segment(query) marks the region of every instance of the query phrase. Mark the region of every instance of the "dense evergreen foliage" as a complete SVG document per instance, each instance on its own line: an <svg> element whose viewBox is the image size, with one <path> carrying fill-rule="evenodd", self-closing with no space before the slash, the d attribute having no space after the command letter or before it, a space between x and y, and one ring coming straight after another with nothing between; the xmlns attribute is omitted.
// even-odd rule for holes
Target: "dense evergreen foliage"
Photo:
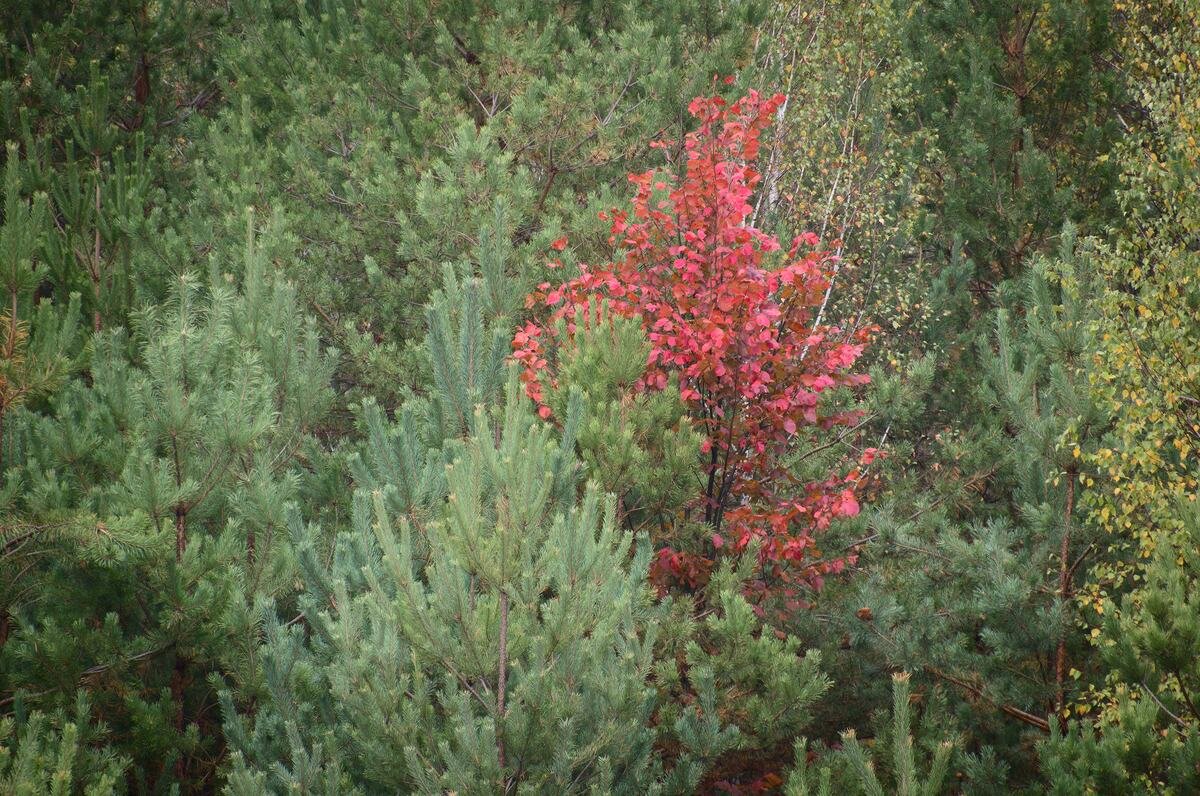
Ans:
<svg viewBox="0 0 1200 796"><path fill-rule="evenodd" d="M77 0L0 7L0 793L388 793L1185 794L1200 791L1200 470L1200 4L1195 0L832 0L823 3L690 0Z"/></svg>

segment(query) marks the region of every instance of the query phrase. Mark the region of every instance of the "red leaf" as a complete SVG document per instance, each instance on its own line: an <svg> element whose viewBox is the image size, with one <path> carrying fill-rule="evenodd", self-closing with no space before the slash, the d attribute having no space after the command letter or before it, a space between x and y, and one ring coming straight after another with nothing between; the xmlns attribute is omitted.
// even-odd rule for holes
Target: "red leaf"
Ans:
<svg viewBox="0 0 1200 796"><path fill-rule="evenodd" d="M728 546L739 552L756 542L763 585L756 600L775 587L817 589L823 576L844 568L843 560L822 560L811 535L861 511L854 488L862 474L841 468L816 483L796 484L787 457L808 425L818 440L830 427L852 425L862 413L843 409L826 414L819 394L835 388L858 388L870 382L865 374L852 372L873 332L867 326L848 336L836 328L813 325L824 299L833 257L818 250L818 237L810 231L796 237L781 266L767 254L782 250L778 239L750 225L754 190L761 181L753 160L784 96L763 97L752 90L730 105L720 96L697 97L688 105L697 125L683 140L682 174L671 167L628 175L633 194L629 207L600 214L610 225L610 243L621 250L614 261L582 270L579 276L558 285L542 284L526 303L542 315L513 335L513 358L522 364L527 394L539 403L539 415L550 416L541 392L554 382L559 352L570 346L578 330L596 322L597 300L606 301L608 314L639 318L650 345L643 374L628 395L664 390L674 382L696 428L705 434L697 461L699 490L693 506L710 508L718 502L706 485L714 483L729 507L723 527L712 529L710 558L663 547L650 575L661 590L673 585L690 588L707 581L714 552ZM878 455L870 448L859 457L864 468ZM568 245L566 235L550 245L559 252ZM670 148L674 142L655 141L652 148Z"/></svg>

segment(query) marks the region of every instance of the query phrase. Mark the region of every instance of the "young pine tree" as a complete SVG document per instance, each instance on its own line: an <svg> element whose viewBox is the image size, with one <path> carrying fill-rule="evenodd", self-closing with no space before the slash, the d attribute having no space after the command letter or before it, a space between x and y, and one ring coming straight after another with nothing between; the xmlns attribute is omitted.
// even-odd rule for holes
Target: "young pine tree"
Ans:
<svg viewBox="0 0 1200 796"><path fill-rule="evenodd" d="M364 408L367 443L351 463L357 485L353 527L327 548L309 526L292 524L306 580L300 615L284 623L269 610L262 658L268 696L252 718L239 714L234 694L224 696L227 735L234 750L229 789L237 793L296 787L321 791L505 792L513 790L687 793L737 751L768 750L807 720L807 708L825 688L815 655L801 656L798 641L764 633L730 569L717 574L713 610L698 629L687 606L655 605L646 578L651 549L645 536L620 528L616 498L602 498L594 484L579 495L581 468L574 451L591 452L599 475L614 473L600 463L646 451L644 429L629 428L633 443L610 451L597 428L586 443L580 431L616 409L600 390L590 396L599 415L590 415L578 388L562 403L562 428L543 421L513 379L503 390L504 327L491 278L459 281L450 274L427 313L426 351L436 378L429 395L406 402L390 425L375 404ZM635 421L657 417L634 408ZM635 479L624 494L643 494Z"/></svg>
<svg viewBox="0 0 1200 796"><path fill-rule="evenodd" d="M61 389L45 412L22 414L17 475L25 486L6 516L27 524L73 523L82 544L63 536L48 554L31 560L41 587L10 606L16 626L0 656L5 690L26 691L33 705L51 710L81 685L90 689L95 712L128 743L132 781L145 788L199 789L215 773L209 762L219 747L211 730L215 702L207 676L220 671L240 685L254 682L255 620L248 608L257 594L290 594L293 561L284 530L284 505L301 497L303 481L320 482L323 456L312 436L332 398L328 385L334 364L297 308L295 289L271 274L251 238L238 288L232 275L214 272L205 288L189 275L179 278L170 304L141 314L132 340L116 329L93 336L86 375Z"/></svg>
<svg viewBox="0 0 1200 796"><path fill-rule="evenodd" d="M14 144L7 147L3 189L3 215L0 225L0 286L4 309L0 327L0 471L5 467L4 418L18 408L51 394L69 376L78 344L79 296L73 294L66 303L57 304L47 299L38 300L37 294L48 274L45 246L51 225L45 194L38 194L31 201L22 196L24 164Z"/></svg>
<svg viewBox="0 0 1200 796"><path fill-rule="evenodd" d="M1099 260L1105 288L1098 294L1096 332L1099 343L1090 377L1095 400L1114 416L1112 429L1088 461L1100 473L1086 498L1091 521L1103 532L1098 545L1102 551L1080 592L1105 675L1081 701L1080 709L1093 708L1077 729L1046 748L1045 765L1058 792L1073 793L1087 787L1112 792L1123 783L1128 790L1187 793L1197 790L1197 682L1194 616L1197 584L1195 499L1198 477L1200 366L1196 344L1200 326L1196 233L1200 226L1195 128L1200 119L1200 79L1193 63L1200 41L1200 7L1190 1L1130 4L1121 30L1123 55L1137 109L1127 141L1119 151L1124 185L1118 196L1125 220Z"/></svg>
<svg viewBox="0 0 1200 796"><path fill-rule="evenodd" d="M1110 193L1116 177L1112 162L1103 156L1117 136L1117 124L1108 109L1120 92L1116 77L1096 56L1115 47L1111 8L1107 2L1060 0L1034 5L1015 0L995 0L976 6L956 0L915 0L909 4L902 30L907 51L918 64L916 102L905 123L926 128L936 139L936 149L927 165L937 174L928 183L927 203L940 222L935 244L945 254L960 245L968 262L968 289L986 300L1001 281L1021 275L1031 255L1046 250L1063 218L1102 222L1113 209Z"/></svg>
<svg viewBox="0 0 1200 796"><path fill-rule="evenodd" d="M1154 553L1138 592L1123 597L1119 608L1110 601L1105 606L1100 655L1116 683L1111 701L1097 720L1082 720L1063 733L1056 732L1041 748L1042 765L1053 793L1064 796L1089 793L1112 794L1136 792L1174 794L1196 793L1200 788L1200 668L1196 653L1200 640L1200 564L1195 553L1200 545L1200 515L1194 502L1188 501L1178 507L1183 530L1169 542L1164 540Z"/></svg>
<svg viewBox="0 0 1200 796"><path fill-rule="evenodd" d="M964 525L951 522L936 503L913 515L894 517L882 512L873 520L888 559L870 559L872 574L861 586L856 614L846 624L854 643L872 647L891 667L905 667L947 685L961 696L959 718L976 743L1002 745L1018 778L1032 776L1032 760L1020 753L1024 731L1047 732L1055 714L1062 720L1078 688L1078 677L1089 670L1076 597L1081 570L1093 549L1094 534L1082 519L1080 496L1087 473L1084 463L1107 428L1107 416L1092 402L1085 371L1093 346L1090 257L1076 250L1073 233L1068 228L1057 259L1042 261L1015 290L1013 311L999 311L992 345L980 353L988 374L979 399L991 406L993 447L1002 457L993 479L997 494L1011 496L994 518Z"/></svg>
<svg viewBox="0 0 1200 796"><path fill-rule="evenodd" d="M661 541L680 546L685 535L694 536L697 543L709 536L703 523L685 523L681 517L698 487L697 461L700 454L701 438L688 419L675 378L665 390L650 392L637 389L646 372L651 347L642 328L642 319L609 312L601 302L577 311L573 321L576 334L567 335L565 318L559 322L556 338L564 343L558 354L557 382L548 389L547 404L556 417L564 417L572 390L582 392L585 412L578 431L578 449L589 477L618 498L619 519L631 530L645 531L661 538L663 528L671 528L672 537Z"/></svg>
<svg viewBox="0 0 1200 796"><path fill-rule="evenodd" d="M225 247L247 203L279 216L295 238L283 258L332 337L348 352L342 372L355 401L369 394L393 404L427 375L419 368L424 304L438 285L442 263L477 262L497 201L508 209L499 238L512 251L504 266L528 288L544 275L545 251L566 227L572 229L579 257L602 251L606 236L595 218L632 169L654 157L645 142L683 130L687 100L736 67L747 50L765 4L758 0L727 5L697 0L551 5L535 0L492 0L464 5L422 1L400 7L388 0L334 0L318 5L232 2L231 21L218 41L226 103L216 119L195 136L196 192L181 208L189 248Z"/></svg>
<svg viewBox="0 0 1200 796"><path fill-rule="evenodd" d="M17 716L0 718L0 788L3 792L25 796L64 796L75 793L91 796L109 796L119 792L123 774L128 762L104 746L94 747L95 738L103 735L103 728L92 724L89 703L81 691L76 700L73 712L57 711L51 716L37 710L28 715L18 706Z"/></svg>
<svg viewBox="0 0 1200 796"><path fill-rule="evenodd" d="M558 439L511 382L501 410L476 409L446 469L430 471L444 486L425 490L433 504L394 518L388 508L398 484L356 493L353 530L339 537L332 571L306 570L304 628L270 624L264 653L271 700L249 724L228 706L227 732L236 751L230 791L248 793L271 789L446 792L508 792L516 788L567 793L593 788L644 793L659 776L649 722L655 695L648 683L654 642L652 609L644 578L650 552L645 543L631 560L632 536L616 528L614 504L591 490L577 503L573 438ZM304 526L295 525L305 562L318 562Z"/></svg>
<svg viewBox="0 0 1200 796"><path fill-rule="evenodd" d="M0 574L0 649L5 644L12 627L11 608L37 589L36 571L30 560L45 553L54 536L69 536L74 528L70 523L29 523L8 514L12 506L19 502L27 485L20 466L24 453L19 447L25 413L46 399L72 374L80 345L80 298L73 294L65 305L36 297L47 272L44 247L50 221L44 194L39 194L30 201L22 197L22 165L15 146L9 145L4 172L3 218L0 222L0 284L4 308L0 313L0 512Z"/></svg>
<svg viewBox="0 0 1200 796"><path fill-rule="evenodd" d="M931 721L928 711L915 727L912 695L909 673L898 673L892 676L892 702L890 715L881 712L877 719L875 736L868 747L864 747L853 730L843 732L841 749L826 754L815 770L809 765L805 739L796 742L796 766L788 777L785 789L786 796L831 796L836 785L838 793L853 793L865 796L935 796L947 792L950 780L948 776L953 753L958 740Z"/></svg>

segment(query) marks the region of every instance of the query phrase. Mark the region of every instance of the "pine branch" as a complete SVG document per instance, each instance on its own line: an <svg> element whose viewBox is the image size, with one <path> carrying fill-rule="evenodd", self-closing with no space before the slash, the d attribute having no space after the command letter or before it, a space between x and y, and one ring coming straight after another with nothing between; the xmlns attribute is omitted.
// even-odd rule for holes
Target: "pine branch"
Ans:
<svg viewBox="0 0 1200 796"><path fill-rule="evenodd" d="M175 642L174 641L157 648L145 651L123 659L122 664L132 664L151 659L165 653L175 646ZM110 663L108 664L97 664L82 671L80 675L79 687L83 688L87 686L86 678L107 672L118 664ZM55 692L57 687L26 695L31 698L39 698ZM14 693L13 695L0 699L0 708L5 707L15 701L17 697Z"/></svg>
<svg viewBox="0 0 1200 796"><path fill-rule="evenodd" d="M987 696L981 688L961 679L943 672L933 666L925 666L925 670L936 677L968 691L980 699L994 706L1003 713L1021 722L1037 728L1047 734L1051 731L1048 721L1009 704L1000 703Z"/></svg>

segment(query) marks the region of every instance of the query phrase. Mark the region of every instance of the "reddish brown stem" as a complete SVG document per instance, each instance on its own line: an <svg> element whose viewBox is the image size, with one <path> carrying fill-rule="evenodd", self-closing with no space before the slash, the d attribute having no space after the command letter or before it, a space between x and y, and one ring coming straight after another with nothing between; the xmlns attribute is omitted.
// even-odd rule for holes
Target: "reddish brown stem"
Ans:
<svg viewBox="0 0 1200 796"><path fill-rule="evenodd" d="M940 679L962 688L975 696L993 705L1003 713L1023 723L1033 726L1046 733L1050 731L1049 723L1044 719L1014 706L996 702L984 694L982 689L966 681L948 674L932 667L925 667L929 672Z"/></svg>
<svg viewBox="0 0 1200 796"><path fill-rule="evenodd" d="M181 738L186 729L186 722L184 698L186 683L186 676L187 662L182 656L177 654L175 661L171 678L170 687L175 709L174 724L177 733ZM176 780L180 788L186 790L184 782L187 770L186 760L181 750L174 767Z"/></svg>
<svg viewBox="0 0 1200 796"><path fill-rule="evenodd" d="M187 544L186 525L186 512L182 507L178 507L175 512L176 552L176 561L181 562L186 549Z"/></svg>
<svg viewBox="0 0 1200 796"><path fill-rule="evenodd" d="M101 239L100 224L101 202L100 171L101 164L98 153L94 157L96 172L96 180L94 196L94 203L96 216L95 221L92 278L95 303L93 315L93 325L95 333L102 330L102 318L100 310L101 290Z"/></svg>
<svg viewBox="0 0 1200 796"><path fill-rule="evenodd" d="M507 641L508 619L508 596L502 589L499 598L499 642L497 696L497 738L498 760L499 765L502 771L506 765L505 758L504 729L503 724L506 710L505 706L507 673Z"/></svg>
<svg viewBox="0 0 1200 796"><path fill-rule="evenodd" d="M1070 545L1072 532L1072 519L1075 497L1077 473L1071 470L1068 475L1062 537L1060 547L1060 557L1058 595L1061 602L1064 606L1071 595L1071 579L1072 569L1069 562ZM1060 722L1065 722L1062 713L1065 703L1066 649L1067 630L1064 626L1061 630L1056 652L1055 671L1057 691L1056 702L1056 709Z"/></svg>

